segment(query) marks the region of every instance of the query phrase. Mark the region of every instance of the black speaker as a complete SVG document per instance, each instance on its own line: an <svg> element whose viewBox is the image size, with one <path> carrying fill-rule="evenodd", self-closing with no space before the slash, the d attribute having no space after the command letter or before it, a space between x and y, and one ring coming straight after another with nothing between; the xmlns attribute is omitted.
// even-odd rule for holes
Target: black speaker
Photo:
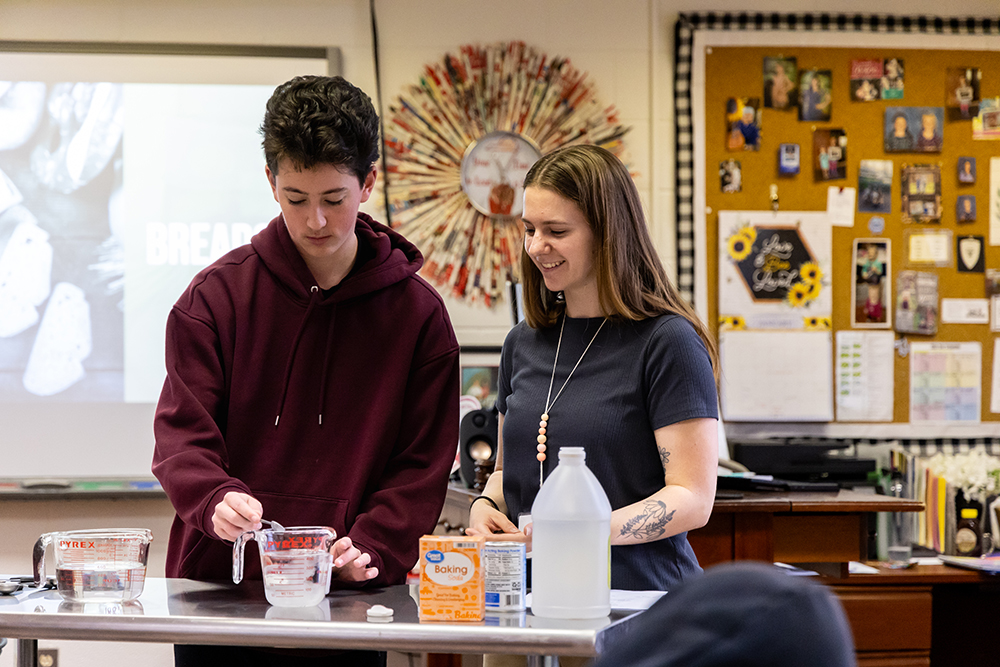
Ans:
<svg viewBox="0 0 1000 667"><path fill-rule="evenodd" d="M473 489L476 485L476 466L485 464L491 468L495 465L498 436L498 411L494 409L478 409L468 412L461 421L460 426L459 456L460 462L460 476L467 487Z"/></svg>

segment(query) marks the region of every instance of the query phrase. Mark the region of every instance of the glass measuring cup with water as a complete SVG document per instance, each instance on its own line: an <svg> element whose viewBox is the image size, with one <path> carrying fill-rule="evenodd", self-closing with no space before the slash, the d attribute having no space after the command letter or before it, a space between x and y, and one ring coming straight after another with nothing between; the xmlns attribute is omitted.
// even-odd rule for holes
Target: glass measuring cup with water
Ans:
<svg viewBox="0 0 1000 667"><path fill-rule="evenodd" d="M33 551L33 571L35 584L40 585L45 579L45 557L47 548L51 543L56 563L56 590L65 600L80 601L108 601L123 602L138 598L143 589L152 533L147 529L93 529L44 533L37 539Z"/></svg>
<svg viewBox="0 0 1000 667"><path fill-rule="evenodd" d="M272 524L272 528L245 532L237 538L233 548L233 583L242 582L245 545L250 538L257 542L261 558L265 595L271 605L282 607L307 607L319 604L330 591L332 556L330 549L336 538L336 532L330 527L316 526L279 528Z"/></svg>

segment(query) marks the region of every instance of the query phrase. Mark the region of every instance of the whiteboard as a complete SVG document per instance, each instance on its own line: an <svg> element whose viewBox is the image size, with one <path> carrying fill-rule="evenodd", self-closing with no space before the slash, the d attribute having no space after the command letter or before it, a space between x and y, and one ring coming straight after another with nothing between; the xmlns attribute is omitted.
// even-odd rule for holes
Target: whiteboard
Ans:
<svg viewBox="0 0 1000 667"><path fill-rule="evenodd" d="M720 331L720 353L722 370L721 401L724 421L768 422L773 421L833 421L832 333L828 331L781 331Z"/></svg>

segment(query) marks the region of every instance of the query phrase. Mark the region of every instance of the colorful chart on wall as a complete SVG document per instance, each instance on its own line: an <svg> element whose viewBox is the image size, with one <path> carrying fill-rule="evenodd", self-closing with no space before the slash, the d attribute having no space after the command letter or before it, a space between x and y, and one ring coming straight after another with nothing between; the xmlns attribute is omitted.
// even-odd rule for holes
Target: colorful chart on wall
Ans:
<svg viewBox="0 0 1000 667"><path fill-rule="evenodd" d="M550 56L518 41L484 46L467 45L424 68L419 80L403 91L389 107L384 124L387 163L386 190L392 226L418 246L426 259L421 273L444 292L460 300L493 306L501 300L507 281L519 282L518 258L522 235L520 223L523 178L535 159L561 146L580 143L602 145L627 162L623 138L630 129L620 124L615 107L602 103L591 79L562 56Z"/></svg>
<svg viewBox="0 0 1000 667"><path fill-rule="evenodd" d="M752 211L719 211L719 320L721 329L798 329L825 330L831 328L832 297L831 292L831 226L825 214L815 213Z"/></svg>

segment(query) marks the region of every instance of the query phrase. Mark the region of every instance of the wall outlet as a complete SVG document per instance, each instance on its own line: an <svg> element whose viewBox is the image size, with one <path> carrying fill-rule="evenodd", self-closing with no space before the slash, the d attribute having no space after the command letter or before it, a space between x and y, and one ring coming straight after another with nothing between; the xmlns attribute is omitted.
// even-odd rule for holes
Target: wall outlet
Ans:
<svg viewBox="0 0 1000 667"><path fill-rule="evenodd" d="M39 649L37 655L37 667L58 667L58 649Z"/></svg>

